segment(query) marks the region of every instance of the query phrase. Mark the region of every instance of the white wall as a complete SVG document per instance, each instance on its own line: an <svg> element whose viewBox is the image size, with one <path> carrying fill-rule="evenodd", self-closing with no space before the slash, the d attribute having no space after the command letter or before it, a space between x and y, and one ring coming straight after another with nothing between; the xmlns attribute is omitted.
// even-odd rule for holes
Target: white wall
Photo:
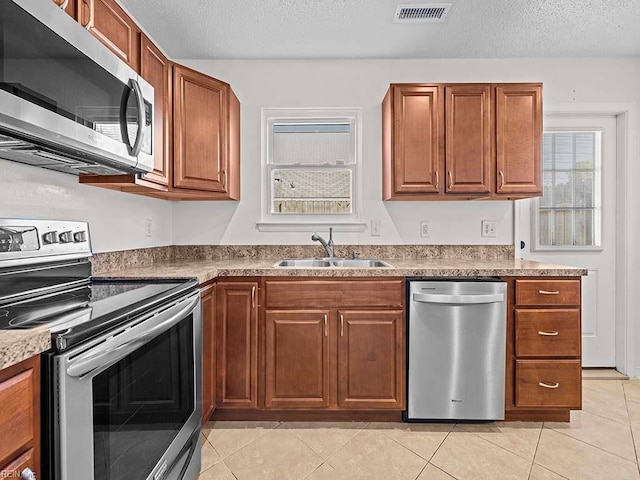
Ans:
<svg viewBox="0 0 640 480"><path fill-rule="evenodd" d="M488 202L381 202L381 102L390 82L504 82L543 81L545 104L564 102L638 102L640 98L640 59L512 59L484 60L465 59L460 60L282 60L187 60L183 63L230 83L241 101L241 202L183 202L173 204L174 243L179 244L245 244L310 243L309 233L286 233L258 232L255 223L260 217L260 169L261 155L260 108L265 107L363 107L363 118L364 220L381 219L381 237L372 237L368 228L362 233L337 233L336 241L343 243L513 244L513 205L511 201ZM489 239L480 236L481 219L498 220L498 237ZM431 220L432 236L428 239L419 238L420 220Z"/></svg>
<svg viewBox="0 0 640 480"><path fill-rule="evenodd" d="M170 202L88 186L80 185L76 176L51 171L31 166L0 160L0 218L33 218L88 221L90 223L93 252L102 252L126 249L168 245L172 245L172 211ZM146 219L152 219L152 237L146 237Z"/></svg>

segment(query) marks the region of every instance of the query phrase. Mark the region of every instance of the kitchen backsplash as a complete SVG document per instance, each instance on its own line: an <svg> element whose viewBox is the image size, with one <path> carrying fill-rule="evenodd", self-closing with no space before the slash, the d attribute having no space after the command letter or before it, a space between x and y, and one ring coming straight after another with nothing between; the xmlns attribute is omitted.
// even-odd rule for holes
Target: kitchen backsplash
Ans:
<svg viewBox="0 0 640 480"><path fill-rule="evenodd" d="M162 262L199 259L208 260L234 258L249 258L264 259L322 257L326 255L323 248L318 245L207 245L197 246L172 246L127 250L93 254L93 270L94 274L110 271L119 270ZM443 258L500 260L514 258L514 245L337 245L334 252L337 257L350 257L355 250L361 258L380 258L384 259L411 258L430 258L439 259Z"/></svg>

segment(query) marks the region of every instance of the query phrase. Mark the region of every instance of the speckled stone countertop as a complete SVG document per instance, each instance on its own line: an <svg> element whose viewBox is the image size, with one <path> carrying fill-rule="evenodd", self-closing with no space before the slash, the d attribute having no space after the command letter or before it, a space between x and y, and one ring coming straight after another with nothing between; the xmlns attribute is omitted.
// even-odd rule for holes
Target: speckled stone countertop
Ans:
<svg viewBox="0 0 640 480"><path fill-rule="evenodd" d="M235 259L189 259L161 261L151 264L124 269L100 272L97 276L107 278L197 278L201 284L218 277L227 276L307 276L330 277L385 277L434 276L454 277L477 276L581 276L587 274L587 269L542 263L519 259L494 259L490 260L470 259L420 258L384 259L392 267L380 268L347 268L325 267L314 268L300 267L274 267L277 258L265 259L255 258Z"/></svg>
<svg viewBox="0 0 640 480"><path fill-rule="evenodd" d="M48 350L51 346L51 335L49 330L45 328L37 328L30 330L20 330L16 331L10 330L4 330L0 331L0 370L8 367Z"/></svg>

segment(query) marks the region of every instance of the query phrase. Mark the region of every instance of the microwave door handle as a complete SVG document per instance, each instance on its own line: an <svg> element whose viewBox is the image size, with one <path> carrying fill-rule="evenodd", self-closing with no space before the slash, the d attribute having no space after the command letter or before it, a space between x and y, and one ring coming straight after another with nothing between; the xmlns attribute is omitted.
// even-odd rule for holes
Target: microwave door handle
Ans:
<svg viewBox="0 0 640 480"><path fill-rule="evenodd" d="M156 315L156 324L149 330L145 329L144 333L138 334L135 327L128 332L108 340L87 352L70 361L66 371L68 375L74 377L80 377L98 368L109 366L130 354L143 344L177 324L195 307L200 300L196 295L192 300L183 306L182 302L161 313ZM175 310L180 307L178 311Z"/></svg>
<svg viewBox="0 0 640 480"><path fill-rule="evenodd" d="M120 125L121 135L129 153L132 157L137 157L141 150L144 133L145 112L144 111L144 98L140 87L138 83L135 79L130 79L128 85L136 97L138 111L137 126L138 128L135 142L131 145L128 129L127 114L128 98L131 93L129 89L125 89L121 100L120 119Z"/></svg>
<svg viewBox="0 0 640 480"><path fill-rule="evenodd" d="M495 294L463 295L431 294L414 293L411 299L415 302L424 303L449 304L483 304L503 302L505 297L503 293Z"/></svg>

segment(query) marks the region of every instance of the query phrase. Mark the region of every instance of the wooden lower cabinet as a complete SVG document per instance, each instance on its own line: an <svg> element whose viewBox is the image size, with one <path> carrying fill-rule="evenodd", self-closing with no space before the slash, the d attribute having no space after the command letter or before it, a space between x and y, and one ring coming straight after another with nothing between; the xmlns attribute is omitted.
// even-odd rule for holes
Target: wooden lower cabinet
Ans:
<svg viewBox="0 0 640 480"><path fill-rule="evenodd" d="M214 419L336 419L399 420L405 403L404 278L373 279L369 278L322 279L310 278L264 277L259 284L221 279L217 284L217 345L218 395ZM260 306L257 324L254 320L253 297ZM253 340L257 327L257 342Z"/></svg>
<svg viewBox="0 0 640 480"><path fill-rule="evenodd" d="M203 362L202 374L203 376L202 384L203 390L203 423L209 420L215 408L216 394L216 368L215 345L215 293L216 284L210 284L201 289L202 314Z"/></svg>
<svg viewBox="0 0 640 480"><path fill-rule="evenodd" d="M0 478L20 478L21 473L28 468L38 476L40 472L40 357L36 356L0 371L0 433Z"/></svg>
<svg viewBox="0 0 640 480"><path fill-rule="evenodd" d="M508 285L507 318L507 350L505 407L507 420L556 421L570 421L570 410L581 409L581 277L561 278L512 278L504 278Z"/></svg>
<svg viewBox="0 0 640 480"><path fill-rule="evenodd" d="M257 408L257 376L258 372L257 355L258 281L219 281L216 287L216 332L217 392L216 404L218 408Z"/></svg>
<svg viewBox="0 0 640 480"><path fill-rule="evenodd" d="M404 326L402 310L381 311L377 310L339 310L338 314L339 318L338 365L338 404L340 408L351 409L402 409L404 405Z"/></svg>
<svg viewBox="0 0 640 480"><path fill-rule="evenodd" d="M296 310L290 311L266 310L265 317L265 408L287 408L291 407L314 408L325 408L329 406L330 359L329 344L329 310Z"/></svg>

